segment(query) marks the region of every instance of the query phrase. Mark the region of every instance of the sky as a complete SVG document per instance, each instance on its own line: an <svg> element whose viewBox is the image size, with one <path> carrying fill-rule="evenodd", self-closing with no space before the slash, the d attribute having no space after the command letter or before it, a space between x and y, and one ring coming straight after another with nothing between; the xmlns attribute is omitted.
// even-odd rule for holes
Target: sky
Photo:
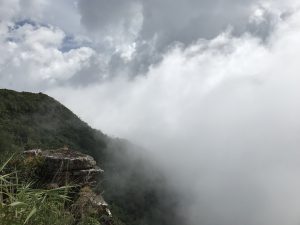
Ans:
<svg viewBox="0 0 300 225"><path fill-rule="evenodd" d="M300 93L300 2L296 0L112 0L0 0L0 87L22 91L44 92L59 100L92 126L112 136L126 138L148 149L152 159L168 176L169 182L183 195L181 212L186 215L187 225L300 225L300 103L299 99Z"/></svg>

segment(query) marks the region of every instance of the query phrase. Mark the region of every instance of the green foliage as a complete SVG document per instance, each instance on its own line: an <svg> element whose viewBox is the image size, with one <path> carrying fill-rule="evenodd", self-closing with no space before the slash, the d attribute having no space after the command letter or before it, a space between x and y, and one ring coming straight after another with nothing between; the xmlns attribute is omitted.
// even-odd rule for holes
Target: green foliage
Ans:
<svg viewBox="0 0 300 225"><path fill-rule="evenodd" d="M0 151L17 151L36 148L51 149L59 148L66 145L73 149L77 149L87 153L94 152L99 152L100 155L102 150L105 148L106 136L100 132L93 129L83 122L69 110L58 102L44 94L36 94L23 92L21 93L2 89L0 92Z"/></svg>
<svg viewBox="0 0 300 225"><path fill-rule="evenodd" d="M153 167L144 160L137 159L137 157L133 155L131 149L135 147L127 142L122 140L110 138L99 131L92 128L82 121L68 109L52 98L42 93L37 94L0 89L0 159L6 158L6 152L19 152L28 149L40 148L43 149L53 149L60 148L66 145L70 148L93 156L105 171L103 180L99 191L104 191L104 196L106 200L111 206L114 221L116 225L140 225L144 224L167 225L174 225L182 223L175 213L174 206L176 206L176 196L166 188L164 180L158 171L153 171ZM31 170L36 162L28 162L29 164L23 165L24 177L27 178L26 173L31 175ZM50 222L47 224L55 224L55 222ZM39 213L45 212L40 209ZM53 215L53 219L57 218Z"/></svg>
<svg viewBox="0 0 300 225"><path fill-rule="evenodd" d="M46 225L50 224L57 225L65 225L72 224L74 220L72 215L65 209L66 202L69 201L68 194L68 187L63 187L49 190L37 189L31 188L31 184L21 182L18 176L18 172L16 170L9 172L5 172L6 167L8 164L9 160L0 167L0 225Z"/></svg>

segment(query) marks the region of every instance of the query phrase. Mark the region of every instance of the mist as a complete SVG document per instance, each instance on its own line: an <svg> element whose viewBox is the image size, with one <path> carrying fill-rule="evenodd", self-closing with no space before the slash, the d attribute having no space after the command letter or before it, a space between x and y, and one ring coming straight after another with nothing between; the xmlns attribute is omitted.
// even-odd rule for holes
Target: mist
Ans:
<svg viewBox="0 0 300 225"><path fill-rule="evenodd" d="M300 223L300 148L300 105L299 101L300 91L299 63L300 51L300 13L296 12L280 21L266 42L248 33L238 37L231 35L230 31L225 31L210 41L201 39L186 48L178 44L172 46L158 65L152 66L146 75L132 79L125 77L119 77L104 83L92 85L85 89L59 88L47 92L63 102L90 124L112 135L126 138L150 150L151 160L165 172L171 185L182 194L180 213L184 214L188 225L210 224L221 225L243 224L248 225L295 225Z"/></svg>

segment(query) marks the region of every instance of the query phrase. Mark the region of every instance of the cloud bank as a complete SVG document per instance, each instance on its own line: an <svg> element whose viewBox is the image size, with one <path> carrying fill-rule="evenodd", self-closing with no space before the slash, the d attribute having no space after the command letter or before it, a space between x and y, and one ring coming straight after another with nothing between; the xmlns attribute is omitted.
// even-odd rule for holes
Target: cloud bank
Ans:
<svg viewBox="0 0 300 225"><path fill-rule="evenodd" d="M199 39L210 40L214 38L224 31L230 31L234 37L239 37L247 33L266 41L276 24L287 17L295 7L293 1L283 3L253 0L241 1L234 0L226 1L196 1L192 0L160 1L129 0L125 1L116 0L108 1L97 0L85 1L78 0L66 1L29 0L23 1L15 0L11 1L1 0L0 5L1 14L0 19L1 44L2 48L1 54L6 56L7 60L2 62L9 67L3 71L1 76L19 76L19 80L26 79L28 75L42 80L36 81L29 86L2 79L2 86L18 89L44 89L41 86L87 86L113 77L120 76L134 77L147 74L152 66L160 63L170 49L179 44L185 49L196 43ZM39 57L39 63L36 62L33 68L22 75L9 66L15 62L14 57L18 57L27 51ZM67 66L59 62L65 60L75 62L66 73L63 68L61 71L49 72L45 75L35 71L48 67L49 54L52 61L56 61L56 68ZM39 34L41 39L28 43L28 39ZM51 41L50 33L57 42L50 47L46 41ZM38 43L44 51L39 50L31 45ZM34 64L30 58L29 64ZM27 65L26 59L23 63Z"/></svg>
<svg viewBox="0 0 300 225"><path fill-rule="evenodd" d="M87 121L111 134L128 138L150 149L154 159L167 173L175 186L187 197L183 202L183 208L189 224L236 224L295 225L299 223L300 203L299 157L300 133L300 123L298 118L300 107L298 101L300 80L298 59L300 51L298 41L300 37L299 22L300 16L298 12L277 24L267 43L249 33L237 38L225 32L210 41L200 40L186 48L176 45L165 54L161 63L152 67L145 77L137 77L133 80L118 78L104 84L96 85L88 89L69 89L71 97L60 97L65 90L55 90L52 94L65 102Z"/></svg>
<svg viewBox="0 0 300 225"><path fill-rule="evenodd" d="M127 138L149 149L151 158L168 176L170 182L183 196L180 212L185 214L188 225L210 224L219 225L243 224L248 225L297 225L300 221L300 152L300 110L299 97L300 19L299 2L291 0L283 2L275 1L209 1L125 1L94 1L75 1L71 13L77 21L69 31L57 20L44 15L29 22L30 12L20 16L20 12L8 11L1 15L0 78L0 86L21 90L44 91L60 100L93 126L109 134ZM19 1L1 1L2 6L10 7L14 3L20 6ZM34 3L39 11L45 10L42 4ZM49 21L45 25L40 21Z"/></svg>

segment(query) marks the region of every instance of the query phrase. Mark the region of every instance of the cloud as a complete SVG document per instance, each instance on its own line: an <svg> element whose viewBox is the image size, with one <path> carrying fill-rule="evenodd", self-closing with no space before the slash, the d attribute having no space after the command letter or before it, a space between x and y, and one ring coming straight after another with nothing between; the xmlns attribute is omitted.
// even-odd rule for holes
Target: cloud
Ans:
<svg viewBox="0 0 300 225"><path fill-rule="evenodd" d="M98 0L93 0L88 2L83 1L79 1L79 9L82 17L81 19L83 24L88 28L92 30L99 29L108 29L112 26L118 26L121 22L125 27L127 23L133 15L132 14L136 5L137 1L133 0L124 1L114 0L110 1Z"/></svg>
<svg viewBox="0 0 300 225"><path fill-rule="evenodd" d="M30 18L34 19L38 19L42 17L42 11L46 5L46 0L21 0L23 1L17 0L1 0L0 3L1 8L0 9L1 14L0 19L2 21L9 21L13 20L13 21L17 20Z"/></svg>
<svg viewBox="0 0 300 225"><path fill-rule="evenodd" d="M123 1L117 0L106 1L104 0L99 0L83 1L79 0L78 4L78 8L81 16L81 22L87 29L90 33L93 39L100 43L104 43L109 45L117 51L134 42L141 28L142 23L143 19L141 13L141 5L138 1L134 0Z"/></svg>
<svg viewBox="0 0 300 225"><path fill-rule="evenodd" d="M84 32L81 26L80 17L79 12L78 14L77 0L67 0L69 1L54 0L48 1L50 0L43 0L44 2L43 7L40 8L40 13L41 15L38 21L39 22L46 24L51 24L52 26L56 26L61 28L65 32L69 35L70 34L80 36L84 36Z"/></svg>
<svg viewBox="0 0 300 225"><path fill-rule="evenodd" d="M257 225L299 225L300 202L299 193L300 188L299 171L300 124L299 120L300 106L298 101L300 80L298 63L300 48L298 41L300 37L300 14L298 10L287 18L279 20L266 42L248 33L237 37L226 31L211 40L200 39L187 47L178 44L169 49L159 64L152 66L146 75L130 79L119 77L106 82L85 88L74 89L70 88L52 89L47 92L56 97L66 104L88 122L110 134L128 138L150 149L154 162L167 173L171 182L185 197L182 210L186 215L188 225L209 224L230 225L234 224Z"/></svg>
<svg viewBox="0 0 300 225"><path fill-rule="evenodd" d="M215 38L218 34L227 30L231 30L233 35L240 36L247 32L259 37L264 40L267 39L274 26L289 9L290 4L280 4L275 1L246 0L246 1L231 0L227 1L212 0L175 0L177 1L166 0L162 1L158 0L149 1L139 0L132 0L122 1L118 0L108 1L98 1L96 0L88 1L79 0L78 8L80 13L83 26L90 32L95 40L101 45L110 46L111 61L114 65L117 57L121 67L117 67L116 70L123 70L125 67L127 72L132 76L140 75L147 73L150 67L160 62L165 52L175 44L180 43L186 47L195 42L200 38L209 40ZM130 60L121 56L128 51L127 46L131 46Z"/></svg>
<svg viewBox="0 0 300 225"><path fill-rule="evenodd" d="M0 13L1 16L0 17L1 21L5 20L5 21L9 20L14 16L16 15L19 10L18 0L2 0L0 3L1 4Z"/></svg>
<svg viewBox="0 0 300 225"><path fill-rule="evenodd" d="M105 1L100 1L94 0L89 2L83 1L79 1L79 8L81 13L83 25L92 30L101 30L115 26L119 26L120 22L124 26L131 25L127 22L135 15L132 11L134 7L142 12L143 20L142 29L140 35L140 39L151 40L154 36L158 36L162 42L169 44L175 40L187 44L199 38L212 38L219 34L220 30L226 29L229 25L234 26L238 29L248 23L248 18L251 12L251 6L259 1L254 0L240 1L235 0L225 1L211 1L203 0L199 1L191 0L186 1L182 0L172 1L168 0L162 1L155 0L153 1L135 0L119 1L121 0Z"/></svg>
<svg viewBox="0 0 300 225"><path fill-rule="evenodd" d="M195 42L200 38L211 38L229 27L233 27L232 34L242 35L245 31L250 31L254 34L266 37L281 17L280 13L285 11L274 11L274 4L257 4L254 0L241 2L233 0L228 2L204 1L187 1L178 0L174 2L164 1L144 1L140 0L120 1L116 0L110 1L70 1L66 2L41 0L9 1L3 0L1 4L2 14L1 31L3 36L24 35L28 38L30 37L20 33L27 31L21 26L25 25L40 26L42 31L38 36L41 42L47 30L55 29L60 30L64 37L56 36L58 43L47 50L56 50L55 57L71 55L66 53L73 49L73 54L81 48L89 51L88 56L83 56L72 64L70 59L68 65L62 66L54 72L50 64L34 64L35 66L26 66L29 73L33 73L33 70L38 71L33 77L38 77L43 84L37 81L29 82L34 89L38 89L46 83L53 85L59 85L88 86L116 76L128 76L132 77L146 74L152 66L157 64L164 58L164 54L176 44L181 44L184 48ZM14 65L10 66L8 61L12 62L9 56L13 57L16 51L12 54L6 54L6 68L3 72L10 74L9 70L18 71ZM19 83L11 80L2 84L16 88L23 85L23 80ZM48 60L45 50L43 57L39 52L38 58ZM9 27L18 26L18 31L8 31ZM50 65L46 71L47 75L39 69L46 66ZM20 53L28 51L24 48L17 48ZM2 46L7 46L7 41L4 37ZM3 54L9 48L3 47ZM49 37L45 37L45 42L49 41ZM82 51L78 56L86 53Z"/></svg>
<svg viewBox="0 0 300 225"><path fill-rule="evenodd" d="M182 1L145 1L141 0L121 1L51 1L39 0L22 2L1 0L0 5L0 87L32 91L44 91L60 100L92 125L112 135L127 138L148 148L153 162L167 174L170 182L183 195L181 212L185 212L188 225L210 224L221 225L233 224L256 225L297 225L300 219L299 143L300 125L299 121L300 107L298 102L300 80L299 76L300 24L299 4L297 0L277 1ZM63 19L64 11L67 18Z"/></svg>
<svg viewBox="0 0 300 225"><path fill-rule="evenodd" d="M90 48L86 47L82 47L65 52L61 51L60 49L66 36L64 32L58 28L50 26L32 25L34 24L26 23L19 26L18 25L13 27L2 25L2 34L3 32L2 42L0 48L0 53L2 56L0 62L0 86L13 89L40 90L44 90L51 87L56 86L70 79L76 74L85 68L90 66L90 60L96 53Z"/></svg>

